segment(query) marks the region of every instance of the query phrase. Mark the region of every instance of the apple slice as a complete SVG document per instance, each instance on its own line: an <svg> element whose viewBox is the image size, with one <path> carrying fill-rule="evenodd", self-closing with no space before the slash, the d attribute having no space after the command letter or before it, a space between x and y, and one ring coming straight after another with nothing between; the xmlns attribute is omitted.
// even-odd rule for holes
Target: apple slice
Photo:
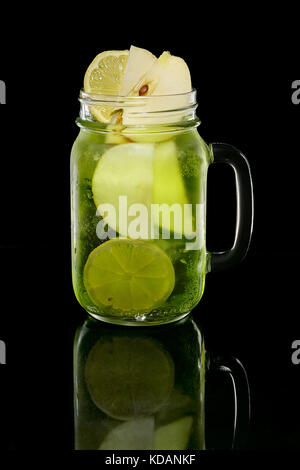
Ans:
<svg viewBox="0 0 300 470"><path fill-rule="evenodd" d="M133 95L168 95L184 93L191 91L191 79L188 66L182 58L171 55L171 54L165 50L153 65L148 72L146 72L139 82L138 81L132 92Z"/></svg>
<svg viewBox="0 0 300 470"><path fill-rule="evenodd" d="M188 442L190 438L192 428L193 420L192 416L187 416L179 419L168 424L162 426L157 429L154 434L154 450L187 450Z"/></svg>
<svg viewBox="0 0 300 470"><path fill-rule="evenodd" d="M157 96L157 98L152 100L141 100L140 106L135 106L133 113L130 108L123 111L123 125L138 125L167 124L177 122L184 118L186 112L185 108L188 107L188 99L184 94L192 91L191 79L188 66L182 58L171 55L169 52L165 51L161 55L153 64L151 68L139 79L131 90L130 95L135 96ZM170 113L161 112L171 110L175 110ZM142 122L139 113L143 113ZM172 97L167 95L174 95Z"/></svg>
<svg viewBox="0 0 300 470"><path fill-rule="evenodd" d="M151 450L153 447L154 423L154 417L146 417L138 419L127 421L113 428L104 439L99 448L99 450Z"/></svg>
<svg viewBox="0 0 300 470"><path fill-rule="evenodd" d="M191 208L188 201L184 185L178 160L178 152L174 141L160 143L155 145L153 164L153 189L152 202L161 206L167 211L164 218L161 212L155 216L153 214L153 224L163 230L166 234L170 233L177 234L180 238L184 235L190 238L193 234L193 220ZM175 205L180 214L172 215L168 211Z"/></svg>
<svg viewBox="0 0 300 470"><path fill-rule="evenodd" d="M127 96L131 94L132 90L136 85L142 78L152 67L157 60L157 59L152 53L147 50L133 46L131 46L129 52L128 58L124 74L120 91L120 96Z"/></svg>

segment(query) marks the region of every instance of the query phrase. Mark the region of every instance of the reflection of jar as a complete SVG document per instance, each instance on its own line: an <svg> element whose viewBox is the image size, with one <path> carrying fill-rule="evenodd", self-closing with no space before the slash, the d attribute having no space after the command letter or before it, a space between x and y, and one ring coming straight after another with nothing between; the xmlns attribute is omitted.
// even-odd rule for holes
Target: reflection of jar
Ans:
<svg viewBox="0 0 300 470"><path fill-rule="evenodd" d="M168 326L167 335L164 326L149 330L142 328L131 330L101 324L89 319L77 332L75 344L75 409L76 449L139 450L145 449L164 450L204 449L204 349L201 334L191 319Z"/></svg>
<svg viewBox="0 0 300 470"><path fill-rule="evenodd" d="M247 251L252 224L251 185L250 173L245 159L235 148L215 145L210 150L197 132L199 121L195 113L196 105L196 91L173 96L123 97L113 97L80 93L81 113L77 122L81 131L73 146L71 162L72 194L72 248L73 284L78 301L92 316L109 322L129 324L166 323L182 318L196 306L203 294L206 271L211 267L237 262ZM239 194L238 203L238 228L234 248L229 252L207 257L205 238L206 232L206 185L208 165L214 160L230 163L236 170ZM124 125L102 124L93 118L95 107L123 108Z"/></svg>

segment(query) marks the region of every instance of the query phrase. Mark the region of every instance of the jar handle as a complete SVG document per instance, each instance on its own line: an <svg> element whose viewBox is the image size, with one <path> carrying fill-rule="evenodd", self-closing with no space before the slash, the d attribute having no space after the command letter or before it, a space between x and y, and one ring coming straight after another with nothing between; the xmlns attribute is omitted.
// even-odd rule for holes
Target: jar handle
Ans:
<svg viewBox="0 0 300 470"><path fill-rule="evenodd" d="M230 250L222 252L214 252L210 253L210 271L215 272L230 268L239 263L245 256L248 250L252 234L253 224L253 191L251 174L249 164L246 158L240 150L228 144L222 143L212 143L210 149L212 163L218 163L220 162L229 164L233 169L235 174L236 194L236 223L234 243Z"/></svg>
<svg viewBox="0 0 300 470"><path fill-rule="evenodd" d="M233 431L231 448L234 450L242 449L246 435L249 429L251 412L250 397L250 389L247 374L245 369L241 362L236 358L232 356L223 357L217 355L215 356L210 356L209 360L208 369L214 371L225 373L230 375L233 388L234 402L234 412Z"/></svg>

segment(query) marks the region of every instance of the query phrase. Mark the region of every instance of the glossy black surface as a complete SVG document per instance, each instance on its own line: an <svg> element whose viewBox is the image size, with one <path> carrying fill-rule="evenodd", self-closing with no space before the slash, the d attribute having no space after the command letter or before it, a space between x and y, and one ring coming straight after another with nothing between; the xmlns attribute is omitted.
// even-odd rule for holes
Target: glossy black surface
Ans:
<svg viewBox="0 0 300 470"><path fill-rule="evenodd" d="M96 54L102 50L127 48L132 43L150 50L158 55L165 49L185 58L190 68L199 103L197 113L202 122L199 130L206 142L226 142L241 150L250 163L255 194L255 220L252 240L246 258L232 270L208 275L205 292L200 304L194 312L194 318L203 330L208 350L238 356L247 371L252 399L251 429L244 448L251 450L299 450L300 393L300 366L292 363L292 342L299 338L299 232L298 227L300 162L299 157L299 132L300 106L292 103L292 82L298 78L298 37L292 38L293 31L298 34L298 16L290 8L286 19L281 5L277 21L253 9L254 18L249 21L250 10L243 6L230 17L215 9L209 16L197 11L178 14L177 22L161 20L135 23L125 28L123 19L129 17L128 10L112 21L110 12L105 23L110 32L103 34L96 19L76 11L77 23L62 17L62 11L48 8L37 16L26 4L9 14L2 4L1 21L10 28L0 28L1 60L0 79L7 83L7 105L0 105L1 205L1 266L0 273L1 297L0 338L7 343L7 365L0 370L1 447L36 453L41 450L49 453L71 451L73 447L73 341L76 329L86 316L73 296L70 265L69 162L70 147L77 134L75 120L79 109L77 98L85 70ZM228 170L221 164L211 166L208 186L207 245L209 251L227 251L233 246L235 217L235 187ZM219 418L225 394L229 400L232 392L219 375L213 378L209 394L214 405L209 417L219 435L214 434L215 447L230 447L231 434L225 416L221 425ZM284 24L288 31L281 35Z"/></svg>

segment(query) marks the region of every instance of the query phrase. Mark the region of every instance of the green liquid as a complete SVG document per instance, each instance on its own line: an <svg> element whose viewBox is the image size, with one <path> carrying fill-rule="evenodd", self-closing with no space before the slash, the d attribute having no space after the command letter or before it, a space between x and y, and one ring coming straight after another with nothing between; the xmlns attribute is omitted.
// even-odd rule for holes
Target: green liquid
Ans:
<svg viewBox="0 0 300 470"><path fill-rule="evenodd" d="M175 271L175 287L170 296L161 304L150 311L128 312L116 311L95 304L91 299L85 287L83 279L83 271L89 255L94 249L104 242L97 237L96 229L101 217L97 215L92 190L92 178L98 162L106 151L114 146L123 144L108 144L106 135L83 129L80 133L73 146L72 153L71 173L72 179L72 261L73 283L76 296L80 304L92 315L111 322L145 322L156 323L169 322L179 318L190 312L198 303L203 293L205 280L206 266L206 253L205 242L199 250L186 250L186 239L176 239L171 235L170 240L159 239L153 241L169 256ZM193 205L193 212L197 204L205 204L206 196L206 179L209 156L207 147L196 131L193 129L175 134L170 138L176 145L179 168L188 203ZM202 237L205 241L205 219L201 223ZM151 142L150 135L147 142Z"/></svg>

